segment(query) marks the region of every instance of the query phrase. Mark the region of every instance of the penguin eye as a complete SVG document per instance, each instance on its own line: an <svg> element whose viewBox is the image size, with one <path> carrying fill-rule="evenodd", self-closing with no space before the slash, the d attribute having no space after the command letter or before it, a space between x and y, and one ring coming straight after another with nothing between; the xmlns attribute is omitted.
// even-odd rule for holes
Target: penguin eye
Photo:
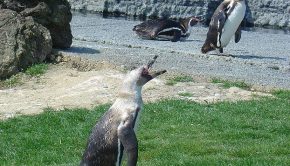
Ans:
<svg viewBox="0 0 290 166"><path fill-rule="evenodd" d="M142 71L142 75L148 75L149 73L148 69L147 68L143 68Z"/></svg>
<svg viewBox="0 0 290 166"><path fill-rule="evenodd" d="M192 19L190 22L190 26L194 26L195 24L195 20Z"/></svg>

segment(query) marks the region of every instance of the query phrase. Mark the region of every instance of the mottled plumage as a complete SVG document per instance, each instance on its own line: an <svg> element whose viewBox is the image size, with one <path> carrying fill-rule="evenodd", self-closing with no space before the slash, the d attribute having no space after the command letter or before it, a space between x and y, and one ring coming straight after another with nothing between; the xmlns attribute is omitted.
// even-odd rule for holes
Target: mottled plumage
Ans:
<svg viewBox="0 0 290 166"><path fill-rule="evenodd" d="M174 42L181 40L186 40L190 35L191 27L197 24L200 20L195 17L190 17L181 20L178 22L171 19L164 19L148 20L142 23L135 26L134 25L133 31L135 31L138 36L144 39L155 40L153 39L160 40L170 40Z"/></svg>
<svg viewBox="0 0 290 166"><path fill-rule="evenodd" d="M137 162L138 154L138 144L137 139L135 134L136 126L136 122L140 115L142 108L143 104L141 92L143 86L148 82L157 76L166 72L165 70L153 73L149 72L149 70L152 65L157 57L157 55L153 61L128 73L123 82L123 85L116 100L106 113L100 119L94 127L89 137L86 149L84 152L81 162L80 166L117 166L121 165L122 158L124 149L128 157L127 166L135 166Z"/></svg>

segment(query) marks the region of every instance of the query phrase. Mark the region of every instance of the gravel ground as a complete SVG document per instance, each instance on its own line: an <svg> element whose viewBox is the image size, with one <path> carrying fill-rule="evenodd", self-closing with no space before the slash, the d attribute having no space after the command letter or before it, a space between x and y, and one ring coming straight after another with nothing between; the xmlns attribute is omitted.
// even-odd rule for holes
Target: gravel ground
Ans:
<svg viewBox="0 0 290 166"><path fill-rule="evenodd" d="M188 40L183 42L178 42L142 40L135 35L132 30L133 26L141 22L138 21L119 19L105 19L97 15L89 14L85 15L79 14L74 14L71 25L74 38L72 47L63 53L99 60L104 60L117 65L123 65L130 68L130 67L145 63L155 55L159 55L158 62L155 67L157 69L166 69L170 72L179 73L210 78L217 78L243 81L261 89L276 88L290 89L290 50L289 46L290 38L290 34L243 31L241 40L237 45L232 41L224 50L225 53L233 55L229 57L223 56L217 56L215 51L208 54L201 54L200 49L206 37L207 28L200 26L194 27Z"/></svg>

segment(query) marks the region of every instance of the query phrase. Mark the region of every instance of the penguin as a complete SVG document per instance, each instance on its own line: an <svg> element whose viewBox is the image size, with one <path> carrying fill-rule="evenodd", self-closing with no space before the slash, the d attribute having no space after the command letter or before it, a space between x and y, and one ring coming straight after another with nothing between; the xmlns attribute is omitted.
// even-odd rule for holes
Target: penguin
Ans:
<svg viewBox="0 0 290 166"><path fill-rule="evenodd" d="M202 53L206 53L213 50L218 49L220 53L223 53L223 48L227 46L233 36L235 36L235 43L239 42L241 38L241 23L244 18L246 10L246 5L245 0L224 0L218 7L215 11L211 19L209 26L209 28L205 42L201 50Z"/></svg>
<svg viewBox="0 0 290 166"><path fill-rule="evenodd" d="M116 100L109 109L96 124L93 128L88 140L87 146L83 154L80 166L120 166L122 161L123 152L126 151L128 159L127 164L129 166L134 166L137 164L138 152L138 144L135 132L138 119L139 119L143 104L141 92L143 86L152 79L166 72L166 70L162 70L155 72L150 72L149 70L155 61L157 57L156 55L147 65L144 65L128 73L123 81L123 85Z"/></svg>
<svg viewBox="0 0 290 166"><path fill-rule="evenodd" d="M193 16L185 19L181 19L180 21L175 21L171 19L167 19L161 18L163 19L148 20L139 24L135 26L134 25L133 31L135 31L138 36L144 39L155 40L169 40L173 42L176 42L181 40L185 40L190 36L191 28L199 22L201 21L201 20Z"/></svg>

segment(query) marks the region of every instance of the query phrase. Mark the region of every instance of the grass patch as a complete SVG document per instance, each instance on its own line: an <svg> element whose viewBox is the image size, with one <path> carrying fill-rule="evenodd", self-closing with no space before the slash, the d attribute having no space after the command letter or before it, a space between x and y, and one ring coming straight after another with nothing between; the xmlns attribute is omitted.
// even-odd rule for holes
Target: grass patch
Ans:
<svg viewBox="0 0 290 166"><path fill-rule="evenodd" d="M48 69L48 64L43 63L41 64L37 64L33 65L30 67L26 69L24 73L22 72L16 74L5 80L0 80L0 88L12 88L21 85L26 81L24 80L28 80L29 78L30 77L38 77L45 73Z"/></svg>
<svg viewBox="0 0 290 166"><path fill-rule="evenodd" d="M12 76L8 79L4 80L1 80L0 83L0 88L10 88L15 87L24 83L21 81L21 75L19 74L17 74Z"/></svg>
<svg viewBox="0 0 290 166"><path fill-rule="evenodd" d="M286 91L282 90L276 90L278 91L274 91L273 93L276 97L287 100L290 100L290 90Z"/></svg>
<svg viewBox="0 0 290 166"><path fill-rule="evenodd" d="M178 76L170 78L169 78L166 83L166 85L168 85L172 86L178 83L179 82L193 82L194 81L192 77L188 76Z"/></svg>
<svg viewBox="0 0 290 166"><path fill-rule="evenodd" d="M224 80L216 78L213 78L211 82L214 83L221 83L224 88L237 87L243 89L247 89L247 90L251 88L251 86L242 81L234 81L234 82L232 81Z"/></svg>
<svg viewBox="0 0 290 166"><path fill-rule="evenodd" d="M30 76L37 77L45 73L48 69L48 64L42 63L40 64L35 64L28 68L25 72L25 74L29 75Z"/></svg>
<svg viewBox="0 0 290 166"><path fill-rule="evenodd" d="M0 165L78 165L84 147L90 131L97 118L99 118L105 110L109 107L105 105L92 110L82 109L67 109L57 112L48 109L40 115L32 116L23 116L0 122Z"/></svg>
<svg viewBox="0 0 290 166"><path fill-rule="evenodd" d="M186 92L181 92L183 93L178 93L179 96L188 97L192 97L194 95L192 93Z"/></svg>
<svg viewBox="0 0 290 166"><path fill-rule="evenodd" d="M277 98L263 98L259 100L233 102L224 102L213 104L199 104L194 102L179 100L166 100L154 103L145 104L138 130L137 135L139 142L139 154L138 165L145 166L182 165L188 166L197 165L290 165L290 161L289 157L290 151L290 101L287 102L290 92L277 92ZM78 165L91 129L102 115L109 107L109 105L103 105L91 110L83 109L66 109L58 112L48 109L42 114L34 116L22 116L4 121L0 121L0 165Z"/></svg>

